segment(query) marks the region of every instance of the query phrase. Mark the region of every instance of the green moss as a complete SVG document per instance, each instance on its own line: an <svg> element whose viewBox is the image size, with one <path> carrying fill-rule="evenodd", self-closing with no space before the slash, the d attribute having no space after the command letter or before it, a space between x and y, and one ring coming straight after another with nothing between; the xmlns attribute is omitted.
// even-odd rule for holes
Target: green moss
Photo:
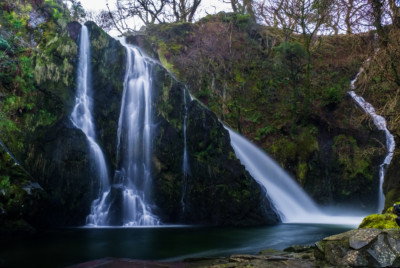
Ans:
<svg viewBox="0 0 400 268"><path fill-rule="evenodd" d="M305 182L306 177L308 168L307 163L301 162L298 165L297 176L298 174L299 181L302 186Z"/></svg>
<svg viewBox="0 0 400 268"><path fill-rule="evenodd" d="M359 227L360 228L372 228L385 229L400 228L396 223L395 220L397 216L395 214L391 213L387 213L383 214L373 214L366 217L363 220Z"/></svg>
<svg viewBox="0 0 400 268"><path fill-rule="evenodd" d="M282 138L272 145L271 150L272 148L272 152L277 158L278 162L282 163L295 160L297 150L296 148L296 144L286 138Z"/></svg>
<svg viewBox="0 0 400 268"><path fill-rule="evenodd" d="M158 45L159 47L157 51L159 58L162 64L168 71L173 73L178 76L179 76L179 72L176 68L175 70L173 63L171 63L168 59L169 48L164 42L160 42Z"/></svg>
<svg viewBox="0 0 400 268"><path fill-rule="evenodd" d="M310 126L306 128L302 131L302 133L298 136L297 143L297 153L299 157L300 161L308 161L312 153L319 150L318 142L316 138L318 131L315 127Z"/></svg>
<svg viewBox="0 0 400 268"><path fill-rule="evenodd" d="M371 164L371 160L365 157L358 146L357 141L351 136L347 136L342 134L334 137L334 143L333 148L336 152L338 156L338 162L345 172L344 176L350 179L354 179L360 176L365 178L370 181L372 180L372 175L370 171Z"/></svg>

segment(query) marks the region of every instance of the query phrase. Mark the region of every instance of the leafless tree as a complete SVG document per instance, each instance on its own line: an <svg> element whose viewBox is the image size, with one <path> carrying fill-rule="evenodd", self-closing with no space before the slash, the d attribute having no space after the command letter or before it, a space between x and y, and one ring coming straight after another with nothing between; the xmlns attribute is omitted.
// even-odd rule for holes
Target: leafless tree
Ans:
<svg viewBox="0 0 400 268"><path fill-rule="evenodd" d="M254 1L252 0L222 0L223 3L227 3L231 4L232 9L234 13L244 14L248 14L253 19L255 19L255 14L253 8Z"/></svg>
<svg viewBox="0 0 400 268"><path fill-rule="evenodd" d="M165 13L165 8L169 1L167 0L117 0L117 9L123 11L124 14L129 17L138 17L145 24L150 24L166 22L164 17Z"/></svg>
<svg viewBox="0 0 400 268"><path fill-rule="evenodd" d="M389 7L391 12L392 21L394 25L398 28L400 28L400 1L398 0L388 0Z"/></svg>
<svg viewBox="0 0 400 268"><path fill-rule="evenodd" d="M330 27L334 28L336 35L339 31L349 34L356 32L364 31L367 19L367 12L369 5L368 1L362 0L335 0L332 4L331 13L331 20Z"/></svg>
<svg viewBox="0 0 400 268"><path fill-rule="evenodd" d="M175 19L176 22L193 22L194 16L201 2L201 0L171 0L170 4L172 7L173 12Z"/></svg>
<svg viewBox="0 0 400 268"><path fill-rule="evenodd" d="M285 12L284 8L287 4L287 0L258 0L254 2L256 15L259 21L269 26L274 27L280 28L284 30L286 40L295 30L296 26L295 20Z"/></svg>
<svg viewBox="0 0 400 268"><path fill-rule="evenodd" d="M109 11L103 10L98 12L92 11L87 11L86 14L85 20L88 21L92 21L94 22L104 30L107 32L110 31L115 28L114 24L110 16L110 15Z"/></svg>

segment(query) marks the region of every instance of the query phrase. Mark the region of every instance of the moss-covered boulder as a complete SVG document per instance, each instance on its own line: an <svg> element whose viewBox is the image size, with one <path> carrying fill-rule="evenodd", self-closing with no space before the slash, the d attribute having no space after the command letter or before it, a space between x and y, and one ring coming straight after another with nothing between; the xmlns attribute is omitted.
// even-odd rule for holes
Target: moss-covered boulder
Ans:
<svg viewBox="0 0 400 268"><path fill-rule="evenodd" d="M366 217L363 220L359 227L360 228L369 228L388 229L392 229L396 228L399 229L399 227L395 221L397 217L395 214L391 213L386 213L382 214L373 214Z"/></svg>
<svg viewBox="0 0 400 268"><path fill-rule="evenodd" d="M395 220L397 217L397 215L393 213L393 206L391 206L382 214L373 214L366 217L363 220L359 227L360 228L369 228L388 229L392 229L396 228L398 229L400 228L396 222Z"/></svg>

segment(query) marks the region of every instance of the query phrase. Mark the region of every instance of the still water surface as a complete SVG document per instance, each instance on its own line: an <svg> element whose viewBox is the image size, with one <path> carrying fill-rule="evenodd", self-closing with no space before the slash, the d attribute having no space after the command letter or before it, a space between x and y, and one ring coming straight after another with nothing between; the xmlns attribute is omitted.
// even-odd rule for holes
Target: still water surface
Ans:
<svg viewBox="0 0 400 268"><path fill-rule="evenodd" d="M356 228L353 226L345 225L299 224L282 224L274 226L247 228L219 228L184 226L178 226L147 228L82 228L66 229L49 232L29 238L0 239L0 259L6 267L62 267L101 258L110 257L155 260L174 261L189 257L216 256L227 256L231 254L242 253L257 254L260 250L268 248L283 249L294 244L312 244L324 237Z"/></svg>

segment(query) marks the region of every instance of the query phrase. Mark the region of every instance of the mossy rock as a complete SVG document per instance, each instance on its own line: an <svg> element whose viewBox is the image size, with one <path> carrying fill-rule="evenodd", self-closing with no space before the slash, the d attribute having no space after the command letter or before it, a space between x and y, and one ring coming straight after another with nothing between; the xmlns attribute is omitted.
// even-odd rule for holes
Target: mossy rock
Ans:
<svg viewBox="0 0 400 268"><path fill-rule="evenodd" d="M359 226L359 228L368 228L387 229L394 229L394 228L398 229L400 228L395 221L396 217L397 217L395 214L391 213L387 213L383 214L373 214L368 216L364 218L362 222Z"/></svg>

